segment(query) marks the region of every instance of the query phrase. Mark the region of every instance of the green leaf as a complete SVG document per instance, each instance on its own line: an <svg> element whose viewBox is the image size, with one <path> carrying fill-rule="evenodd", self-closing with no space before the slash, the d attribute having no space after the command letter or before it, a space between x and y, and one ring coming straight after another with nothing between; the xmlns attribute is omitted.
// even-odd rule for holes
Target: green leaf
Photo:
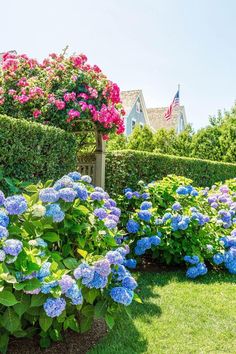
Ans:
<svg viewBox="0 0 236 354"><path fill-rule="evenodd" d="M79 332L80 330L78 322L74 316L70 316L68 319L68 328L69 328L76 332Z"/></svg>
<svg viewBox="0 0 236 354"><path fill-rule="evenodd" d="M35 185L29 185L24 188L25 190L25 191L29 192L34 193L38 192L38 187Z"/></svg>
<svg viewBox="0 0 236 354"><path fill-rule="evenodd" d="M63 262L65 266L69 269L74 269L76 268L78 264L76 259L72 257L71 257L64 259Z"/></svg>
<svg viewBox="0 0 236 354"><path fill-rule="evenodd" d="M15 311L20 317L26 312L30 305L30 296L22 292L17 294L17 299L19 302L18 304L14 305L14 309Z"/></svg>
<svg viewBox="0 0 236 354"><path fill-rule="evenodd" d="M87 291L83 293L83 295L85 299L89 304L93 304L94 301L99 294L100 293L99 290L92 288L94 289L88 290Z"/></svg>
<svg viewBox="0 0 236 354"><path fill-rule="evenodd" d="M93 322L93 318L91 317L84 317L80 319L80 332L83 333L88 331L92 326Z"/></svg>
<svg viewBox="0 0 236 354"><path fill-rule="evenodd" d="M0 351L2 354L6 354L9 340L9 335L6 333L2 334L1 333L0 347Z"/></svg>
<svg viewBox="0 0 236 354"><path fill-rule="evenodd" d="M40 347L43 348L48 348L50 346L51 342L50 338L47 336L48 337L44 337L40 339Z"/></svg>
<svg viewBox="0 0 236 354"><path fill-rule="evenodd" d="M94 310L95 311L94 313L96 318L99 318L104 317L107 311L107 305L106 301L100 301L96 303Z"/></svg>
<svg viewBox="0 0 236 354"><path fill-rule="evenodd" d="M109 314L106 314L105 316L105 320L109 328L112 329L115 323L115 321L113 317Z"/></svg>
<svg viewBox="0 0 236 354"><path fill-rule="evenodd" d="M78 210L85 215L89 214L90 213L89 209L88 209L83 205L79 205L76 209Z"/></svg>
<svg viewBox="0 0 236 354"><path fill-rule="evenodd" d="M143 303L141 298L135 293L133 298L136 302L141 303Z"/></svg>
<svg viewBox="0 0 236 354"><path fill-rule="evenodd" d="M47 296L41 293L37 295L32 295L31 302L30 306L33 307L38 307L42 305L43 305L44 301L45 302L46 297Z"/></svg>
<svg viewBox="0 0 236 354"><path fill-rule="evenodd" d="M44 240L51 242L58 242L60 239L59 235L57 233L53 232L49 232L45 233L42 237Z"/></svg>
<svg viewBox="0 0 236 354"><path fill-rule="evenodd" d="M8 307L4 313L1 322L4 327L5 328L11 333L15 332L20 329L20 321L19 317L13 309Z"/></svg>
<svg viewBox="0 0 236 354"><path fill-rule="evenodd" d="M39 322L40 326L44 332L48 332L46 331L51 327L53 320L50 316L49 318L43 310L40 315Z"/></svg>
<svg viewBox="0 0 236 354"><path fill-rule="evenodd" d="M4 305L5 306L12 306L18 303L18 302L13 294L9 291L3 290L4 291L0 292L0 304Z"/></svg>
<svg viewBox="0 0 236 354"><path fill-rule="evenodd" d="M28 280L22 283L23 285L24 283L24 290L29 291L35 290L36 289L40 287L41 286L41 282L38 279L34 278L30 280Z"/></svg>

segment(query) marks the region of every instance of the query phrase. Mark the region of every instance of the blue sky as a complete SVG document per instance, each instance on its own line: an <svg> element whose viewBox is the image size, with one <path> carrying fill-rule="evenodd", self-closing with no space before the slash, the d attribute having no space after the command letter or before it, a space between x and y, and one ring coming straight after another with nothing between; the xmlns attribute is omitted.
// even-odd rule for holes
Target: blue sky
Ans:
<svg viewBox="0 0 236 354"><path fill-rule="evenodd" d="M208 121L208 116L216 114L219 109L230 109L236 100L236 23L235 19L236 9L236 0L87 0L42 0L38 1L26 0L12 0L1 3L1 12L0 31L1 35L0 52L12 49L16 49L18 53L25 53L42 60L50 52L59 52L68 44L71 52L82 52L87 55L90 63L99 65L110 79L118 83L122 90L135 89L142 89L144 94L147 107L169 105L180 83L181 87L180 100L185 106L188 119L196 129L206 125Z"/></svg>

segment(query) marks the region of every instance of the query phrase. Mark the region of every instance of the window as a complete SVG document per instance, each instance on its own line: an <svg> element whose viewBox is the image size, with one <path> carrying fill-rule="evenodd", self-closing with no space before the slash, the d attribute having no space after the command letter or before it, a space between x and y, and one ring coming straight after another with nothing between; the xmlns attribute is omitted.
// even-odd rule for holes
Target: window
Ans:
<svg viewBox="0 0 236 354"><path fill-rule="evenodd" d="M132 132L135 127L136 123L136 119L132 118L131 124L131 128Z"/></svg>
<svg viewBox="0 0 236 354"><path fill-rule="evenodd" d="M136 103L136 112L139 113L141 112L140 102L138 100Z"/></svg>
<svg viewBox="0 0 236 354"><path fill-rule="evenodd" d="M141 122L139 123L141 128L145 127L144 126L144 123Z"/></svg>

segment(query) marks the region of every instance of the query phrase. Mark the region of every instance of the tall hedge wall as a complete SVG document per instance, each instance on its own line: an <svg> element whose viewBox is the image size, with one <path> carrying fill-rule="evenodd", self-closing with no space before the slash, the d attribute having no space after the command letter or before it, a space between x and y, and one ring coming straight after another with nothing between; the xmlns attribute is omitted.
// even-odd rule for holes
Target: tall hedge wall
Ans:
<svg viewBox="0 0 236 354"><path fill-rule="evenodd" d="M192 179L197 186L210 186L218 181L223 181L226 179L236 177L236 164L216 162L212 161L190 158L165 155L146 152L127 150L120 151L106 152L106 187L107 191L113 194L117 192L121 192L125 187L135 188L139 180L143 180L148 183L154 180L159 179L169 174L181 175Z"/></svg>
<svg viewBox="0 0 236 354"><path fill-rule="evenodd" d="M25 120L11 118L6 116L0 115L0 168L4 170L4 175L23 180L31 180L40 179L45 180L59 177L70 171L75 170L77 161L77 154L76 137L72 134L57 128L46 126L36 123L32 123Z"/></svg>

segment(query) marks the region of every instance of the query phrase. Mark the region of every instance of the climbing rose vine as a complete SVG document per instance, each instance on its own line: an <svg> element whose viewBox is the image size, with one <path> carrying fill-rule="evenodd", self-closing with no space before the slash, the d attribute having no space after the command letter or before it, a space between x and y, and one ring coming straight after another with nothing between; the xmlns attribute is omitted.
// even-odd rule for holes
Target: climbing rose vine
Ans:
<svg viewBox="0 0 236 354"><path fill-rule="evenodd" d="M23 118L45 124L53 125L71 131L80 129L80 122L86 121L90 121L94 122L97 128L103 135L104 139L108 139L109 133L114 132L120 134L124 132L124 121L123 117L125 113L121 103L119 86L108 79L96 65L92 66L87 62L87 58L84 54L67 56L64 53L59 55L54 53L40 63L24 54L20 55L7 52L3 56L0 71L0 113L9 115L18 118Z"/></svg>

